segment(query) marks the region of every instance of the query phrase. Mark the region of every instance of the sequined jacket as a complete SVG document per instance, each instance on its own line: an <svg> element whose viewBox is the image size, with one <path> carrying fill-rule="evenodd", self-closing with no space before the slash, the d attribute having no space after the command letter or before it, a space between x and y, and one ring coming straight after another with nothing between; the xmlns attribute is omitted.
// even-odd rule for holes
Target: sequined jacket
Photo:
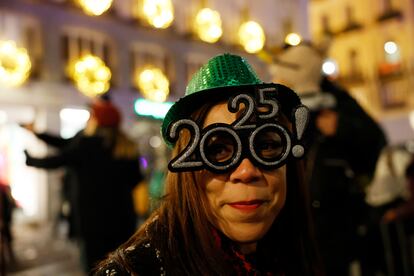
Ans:
<svg viewBox="0 0 414 276"><path fill-rule="evenodd" d="M150 242L146 242L137 247L131 246L125 249L118 249L119 251L117 253L124 257L133 267L127 268L119 263L114 261L109 260L109 261L106 265L101 267L93 273L93 275L100 276L109 276L132 275L159 275L161 276L166 275L160 254L160 251L153 247Z"/></svg>

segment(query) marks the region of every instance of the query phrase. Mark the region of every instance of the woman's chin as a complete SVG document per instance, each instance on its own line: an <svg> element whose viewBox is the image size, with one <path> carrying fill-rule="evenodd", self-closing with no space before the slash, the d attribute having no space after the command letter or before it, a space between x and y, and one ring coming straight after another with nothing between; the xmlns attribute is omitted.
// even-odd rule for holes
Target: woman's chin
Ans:
<svg viewBox="0 0 414 276"><path fill-rule="evenodd" d="M249 244L254 243L261 239L266 233L270 227L270 225L268 226L264 223L238 223L233 225L229 225L224 229L222 229L223 233L229 238L237 243L242 244Z"/></svg>

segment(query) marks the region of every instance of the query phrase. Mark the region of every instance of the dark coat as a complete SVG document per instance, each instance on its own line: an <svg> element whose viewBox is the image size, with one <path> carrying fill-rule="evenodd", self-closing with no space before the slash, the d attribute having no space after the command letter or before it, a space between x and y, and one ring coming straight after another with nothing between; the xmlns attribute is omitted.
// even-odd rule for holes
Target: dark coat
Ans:
<svg viewBox="0 0 414 276"><path fill-rule="evenodd" d="M354 250L356 229L358 224L362 221L365 210L364 197L364 186L369 184L374 172L377 160L381 150L386 144L385 135L379 126L359 105L346 91L334 85L326 80L322 86L323 91L332 95L336 100L336 106L332 109L338 113L338 124L336 136L324 137L316 128L314 122L317 112L313 113L308 134L310 142L310 146L307 158L307 177L310 194L310 200L315 221L316 232L322 255L329 258L328 262L335 266L335 260L346 263L352 256L351 250Z"/></svg>
<svg viewBox="0 0 414 276"><path fill-rule="evenodd" d="M67 146L63 147L57 155L41 158L34 158L27 154L26 165L42 168L51 169L65 166L69 168L75 173L76 181L71 181L75 184L76 198L73 204L77 204L74 215L78 218L80 235L87 254L87 258L96 261L128 239L135 232L136 218L134 211L132 197L132 189L142 178L138 159L113 159L111 151L104 146L102 137L88 137L78 134Z"/></svg>
<svg viewBox="0 0 414 276"><path fill-rule="evenodd" d="M178 254L185 254L180 250L166 254L166 250L168 250L165 244L158 248L152 240L151 236L155 235L163 237L167 236L165 232L166 228L162 227L153 233L154 227L153 223L145 224L145 235L138 238L134 237L125 245L119 248L115 251L92 272L93 276L128 275L194 275L179 268L175 260L168 260L164 259L174 257ZM243 254L237 249L237 245L223 234L213 229L212 233L217 247L217 255L223 257L228 265L226 273L221 275L237 276L252 275L252 276L265 275L281 276L287 274L280 272L281 266L274 256L265 250L247 255ZM169 262L170 268L165 264ZM162 243L166 243L165 239Z"/></svg>

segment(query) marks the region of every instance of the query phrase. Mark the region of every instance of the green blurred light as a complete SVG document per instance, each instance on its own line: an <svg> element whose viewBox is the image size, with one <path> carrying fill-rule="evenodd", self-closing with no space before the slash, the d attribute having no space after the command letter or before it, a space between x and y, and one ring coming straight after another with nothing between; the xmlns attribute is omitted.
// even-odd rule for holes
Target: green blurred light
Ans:
<svg viewBox="0 0 414 276"><path fill-rule="evenodd" d="M153 117L157 119L164 119L165 115L173 104L172 102L155 102L143 99L137 99L134 104L134 110L137 115L144 116L149 116Z"/></svg>

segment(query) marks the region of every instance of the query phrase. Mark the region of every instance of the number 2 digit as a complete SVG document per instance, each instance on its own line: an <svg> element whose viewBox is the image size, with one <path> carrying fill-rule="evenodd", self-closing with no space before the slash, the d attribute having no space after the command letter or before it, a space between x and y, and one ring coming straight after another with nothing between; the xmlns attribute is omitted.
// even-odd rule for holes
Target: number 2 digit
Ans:
<svg viewBox="0 0 414 276"><path fill-rule="evenodd" d="M194 161L190 159L194 152L199 142L200 138L200 130L198 126L194 121L187 119L182 119L172 124L168 131L168 137L167 137L170 142L174 142L178 140L178 136L181 130L185 128L190 131L190 141L186 146L175 158L171 160L168 166L171 171L177 171L194 168L193 169L198 168L202 166L202 161Z"/></svg>
<svg viewBox="0 0 414 276"><path fill-rule="evenodd" d="M230 112L234 113L238 111L241 103L245 103L245 108L242 112L239 118L234 122L233 123L234 129L240 129L253 128L256 126L253 124L245 124L251 117L254 111L254 100L250 95L246 94L241 94L229 100L228 104L228 108Z"/></svg>

